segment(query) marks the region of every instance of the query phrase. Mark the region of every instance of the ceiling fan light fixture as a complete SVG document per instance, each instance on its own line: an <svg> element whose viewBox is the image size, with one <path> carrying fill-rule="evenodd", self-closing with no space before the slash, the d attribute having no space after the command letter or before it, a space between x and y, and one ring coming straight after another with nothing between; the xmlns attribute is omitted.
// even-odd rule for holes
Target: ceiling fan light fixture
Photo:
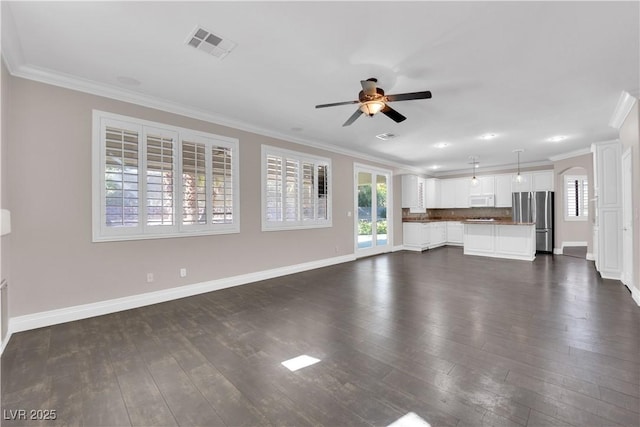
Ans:
<svg viewBox="0 0 640 427"><path fill-rule="evenodd" d="M361 104L360 109L363 113L369 116L372 116L376 114L382 110L385 106L384 102L376 100L372 100L374 101L368 101Z"/></svg>

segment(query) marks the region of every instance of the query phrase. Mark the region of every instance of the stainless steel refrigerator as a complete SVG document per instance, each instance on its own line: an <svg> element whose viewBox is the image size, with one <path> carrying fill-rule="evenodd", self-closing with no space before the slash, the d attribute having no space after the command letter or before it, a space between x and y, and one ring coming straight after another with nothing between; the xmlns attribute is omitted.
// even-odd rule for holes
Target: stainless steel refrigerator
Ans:
<svg viewBox="0 0 640 427"><path fill-rule="evenodd" d="M536 192L516 192L512 193L512 218L514 222L536 222L536 252L553 252L554 229L554 192L550 191L540 191Z"/></svg>

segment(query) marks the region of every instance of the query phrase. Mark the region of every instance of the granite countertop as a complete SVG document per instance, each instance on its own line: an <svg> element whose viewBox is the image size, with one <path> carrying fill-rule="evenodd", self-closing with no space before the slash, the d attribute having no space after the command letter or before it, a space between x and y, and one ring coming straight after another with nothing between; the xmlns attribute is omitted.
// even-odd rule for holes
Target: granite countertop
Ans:
<svg viewBox="0 0 640 427"><path fill-rule="evenodd" d="M458 217L437 217L433 218L428 218L424 219L418 218L403 218L402 222L416 222L420 223L439 222L453 221L454 222L465 222L474 218ZM504 221L513 222L511 217L495 217L493 221L489 221L493 223L499 221ZM475 222L474 220L469 222Z"/></svg>
<svg viewBox="0 0 640 427"><path fill-rule="evenodd" d="M464 220L460 221L466 224L486 224L507 225L534 225L537 223L533 222L518 222L514 221L511 219L496 219L492 221L480 221L468 220Z"/></svg>
<svg viewBox="0 0 640 427"><path fill-rule="evenodd" d="M441 222L452 221L456 222L460 222L464 224L487 224L510 225L532 225L536 223L532 222L517 222L513 221L511 217L502 217L492 218L492 220L475 220L472 218L448 217L442 217L438 218L430 218L426 219L412 218L404 218L402 222L422 223Z"/></svg>

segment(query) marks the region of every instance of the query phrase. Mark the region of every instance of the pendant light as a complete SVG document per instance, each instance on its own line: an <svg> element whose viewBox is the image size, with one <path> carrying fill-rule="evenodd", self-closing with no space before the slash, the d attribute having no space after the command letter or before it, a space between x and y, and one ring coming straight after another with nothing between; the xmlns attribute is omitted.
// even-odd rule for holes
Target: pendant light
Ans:
<svg viewBox="0 0 640 427"><path fill-rule="evenodd" d="M476 186L477 186L479 182L475 175L475 170L477 166L476 166L478 163L476 159L478 159L476 157L472 156L470 156L472 168L472 174L471 185L475 187Z"/></svg>
<svg viewBox="0 0 640 427"><path fill-rule="evenodd" d="M524 178L520 173L520 153L524 152L524 149L516 149L512 151L516 153L517 153L517 174L514 179L515 182L519 184L523 183L525 179Z"/></svg>

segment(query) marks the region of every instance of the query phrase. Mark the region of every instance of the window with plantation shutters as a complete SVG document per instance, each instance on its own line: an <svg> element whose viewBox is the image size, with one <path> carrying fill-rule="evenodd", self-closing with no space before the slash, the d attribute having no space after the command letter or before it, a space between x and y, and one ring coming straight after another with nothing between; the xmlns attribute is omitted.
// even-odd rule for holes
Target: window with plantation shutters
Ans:
<svg viewBox="0 0 640 427"><path fill-rule="evenodd" d="M587 177L583 175L565 175L564 183L565 185L565 220L588 220L588 184Z"/></svg>
<svg viewBox="0 0 640 427"><path fill-rule="evenodd" d="M238 197L238 141L234 139L102 112L94 111L93 160L93 241L104 241L186 236L239 232Z"/></svg>
<svg viewBox="0 0 640 427"><path fill-rule="evenodd" d="M330 160L328 159L263 145L262 150L263 167L262 171L263 193L263 230L277 230L303 228L326 227L331 226L329 173L330 169Z"/></svg>

